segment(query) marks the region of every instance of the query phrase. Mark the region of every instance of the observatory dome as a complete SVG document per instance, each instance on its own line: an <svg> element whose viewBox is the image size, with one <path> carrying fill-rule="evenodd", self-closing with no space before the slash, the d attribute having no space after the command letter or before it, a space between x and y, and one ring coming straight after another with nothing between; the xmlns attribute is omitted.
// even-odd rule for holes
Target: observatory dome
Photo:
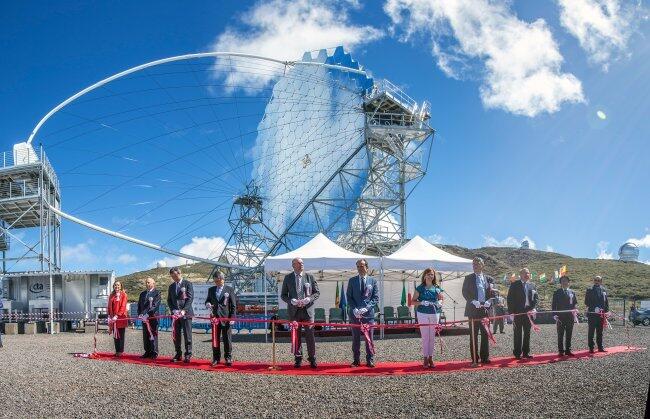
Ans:
<svg viewBox="0 0 650 419"><path fill-rule="evenodd" d="M629 242L624 243L619 249L618 256L619 254L619 260L624 261L638 261L639 255L639 250L636 244Z"/></svg>
<svg viewBox="0 0 650 419"><path fill-rule="evenodd" d="M529 249L530 247L529 241L527 240L523 240L521 244L521 249Z"/></svg>

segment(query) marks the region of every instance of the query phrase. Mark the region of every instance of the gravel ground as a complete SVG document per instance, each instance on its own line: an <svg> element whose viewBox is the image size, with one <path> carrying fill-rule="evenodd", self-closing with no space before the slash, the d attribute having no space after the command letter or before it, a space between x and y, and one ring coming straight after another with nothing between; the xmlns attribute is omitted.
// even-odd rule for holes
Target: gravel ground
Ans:
<svg viewBox="0 0 650 419"><path fill-rule="evenodd" d="M2 373L0 380L0 417L90 417L101 416L136 417L296 417L301 416L324 417L357 416L409 417L435 414L445 417L590 417L643 417L647 395L650 363L648 351L551 364L494 370L403 376L343 376L274 376L161 368L74 358L70 353L92 351L92 335L65 333L53 336L3 336L4 348L0 350ZM377 361L420 359L420 338L401 338L377 341ZM350 362L350 341L342 340L335 342L317 342L317 355L320 362ZM234 359L269 361L272 345L257 342L239 342L234 345ZM437 348L436 359L468 359L468 336L444 337L444 355ZM542 325L539 333L532 332L531 345L534 353L556 351L555 329L550 325ZM497 345L491 347L491 355L496 356L511 355L512 329L507 326L505 335L497 334ZM650 327L629 328L630 345L648 347L650 343ZM626 331L622 326L605 332L605 346L613 346L627 343ZM210 358L209 335L194 334L195 357ZM128 331L126 352L141 352L141 331ZM586 324L574 327L574 350L586 347ZM161 354L172 354L173 348L169 333L161 333ZM278 352L281 362L292 362L288 343L279 343ZM112 351L111 337L104 334L98 336L98 350Z"/></svg>

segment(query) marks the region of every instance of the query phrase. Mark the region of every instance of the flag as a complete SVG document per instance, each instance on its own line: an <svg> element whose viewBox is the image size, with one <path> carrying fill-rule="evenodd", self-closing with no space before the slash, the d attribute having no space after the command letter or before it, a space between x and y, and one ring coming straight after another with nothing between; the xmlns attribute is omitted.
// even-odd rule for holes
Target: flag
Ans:
<svg viewBox="0 0 650 419"><path fill-rule="evenodd" d="M563 265L560 269L559 273L560 277L564 276L566 275L568 270L566 265Z"/></svg>
<svg viewBox="0 0 650 419"><path fill-rule="evenodd" d="M507 285L508 281L507 274L504 274L503 279L502 281L504 285Z"/></svg>
<svg viewBox="0 0 650 419"><path fill-rule="evenodd" d="M403 287L401 297L401 306L406 306L407 304L407 296L406 291L405 282L403 279Z"/></svg>
<svg viewBox="0 0 650 419"><path fill-rule="evenodd" d="M542 273L539 277L539 282L541 283L545 283L547 282L545 273Z"/></svg>
<svg viewBox="0 0 650 419"><path fill-rule="evenodd" d="M343 281L341 285L340 299L339 306L343 311L345 313L347 305L346 296L346 294L344 290L344 286L345 282ZM338 289L338 284L337 286L337 291Z"/></svg>
<svg viewBox="0 0 650 419"><path fill-rule="evenodd" d="M339 282L337 281L336 289L335 300L335 307L338 307L340 304L340 299L339 286Z"/></svg>
<svg viewBox="0 0 650 419"><path fill-rule="evenodd" d="M559 283L559 273L556 269L556 271L554 271L554 275L553 282L554 284Z"/></svg>

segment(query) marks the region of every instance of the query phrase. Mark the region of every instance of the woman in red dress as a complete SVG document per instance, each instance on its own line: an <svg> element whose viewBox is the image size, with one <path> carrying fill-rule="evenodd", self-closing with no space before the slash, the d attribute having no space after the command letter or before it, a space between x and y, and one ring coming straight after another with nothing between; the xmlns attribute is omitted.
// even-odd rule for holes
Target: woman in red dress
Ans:
<svg viewBox="0 0 650 419"><path fill-rule="evenodd" d="M123 290L122 285L120 281L115 281L113 288L114 288L113 292L110 294L108 302L108 313L109 319L113 321L111 331L113 335L115 347L115 356L120 357L124 351L125 333L128 324L127 317L127 295Z"/></svg>

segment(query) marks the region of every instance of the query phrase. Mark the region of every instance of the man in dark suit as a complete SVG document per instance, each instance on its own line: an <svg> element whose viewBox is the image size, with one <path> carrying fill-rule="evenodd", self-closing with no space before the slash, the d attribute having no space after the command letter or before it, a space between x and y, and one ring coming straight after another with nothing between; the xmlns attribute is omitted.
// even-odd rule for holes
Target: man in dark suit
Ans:
<svg viewBox="0 0 650 419"><path fill-rule="evenodd" d="M493 333L496 334L498 328L502 335L504 331L505 318L499 316L505 316L506 312L504 304L505 304L505 299L500 296L499 292L495 289L493 299L491 316L500 318L493 320Z"/></svg>
<svg viewBox="0 0 650 419"><path fill-rule="evenodd" d="M603 345L603 332L604 322L601 313L607 313L609 310L609 304L606 290L602 286L602 278L599 276L595 276L593 281L594 285L586 290L585 299L585 304L587 308L588 322L588 345L590 353L594 353L594 331L596 335L596 342L599 352L606 352Z"/></svg>
<svg viewBox="0 0 650 419"><path fill-rule="evenodd" d="M205 302L206 308L210 309L213 317L218 318L225 318L232 319L236 314L236 296L233 288L224 284L225 276L222 271L215 271L213 275L215 286L209 288ZM216 323L216 332L218 340L223 340L225 366L232 366L232 326L235 320L223 320ZM214 367L219 364L221 356L220 347L217 343L217 346L212 348L213 354L212 365Z"/></svg>
<svg viewBox="0 0 650 419"><path fill-rule="evenodd" d="M312 322L314 318L314 309L313 305L320 295L318 285L313 276L313 275L304 272L304 264L301 258L295 258L292 262L293 272L285 276L283 282L281 292L281 299L287 304L289 321L306 322ZM307 344L308 358L311 368L317 368L315 349L315 342L313 326L298 326L297 331L298 347L294 355L295 359L294 368L300 368L302 361L302 343L301 336L304 330L305 339Z"/></svg>
<svg viewBox="0 0 650 419"><path fill-rule="evenodd" d="M489 354L489 344L487 335L487 331L480 320L488 316L488 310L491 305L491 299L494 294L494 279L483 272L485 264L481 257L476 257L472 260L474 273L465 277L462 289L462 293L466 303L464 314L470 321L470 351L472 359L472 366L478 366L479 358L476 349L478 346L478 336L479 332L481 336L480 345L480 359L481 363L486 364L490 363Z"/></svg>
<svg viewBox="0 0 650 419"><path fill-rule="evenodd" d="M556 313L553 317L556 322L558 341L558 354L561 356L565 355L570 356L575 356L571 351L571 345L572 333L574 321L574 317L573 313ZM554 292L552 302L552 311L558 311L571 310L575 309L577 302L576 296L574 291L568 288L570 280L568 276L561 276L560 281L561 287Z"/></svg>
<svg viewBox="0 0 650 419"><path fill-rule="evenodd" d="M173 281L170 285L168 289L167 303L170 310L173 314L183 316L176 321L174 341L176 355L172 358L172 362L179 362L182 356L181 345L181 331L185 342L185 356L183 360L185 363L189 363L192 355L192 322L191 317L194 315L192 306L193 298L193 288L192 283L182 278L181 271L177 266L170 269L170 275Z"/></svg>
<svg viewBox="0 0 650 419"><path fill-rule="evenodd" d="M353 324L368 324L373 325L375 322L375 310L379 302L378 285L376 280L368 275L368 264L365 259L361 259L356 262L358 275L349 279L346 294L349 318ZM352 344L353 358L352 367L358 367L360 364L360 349L361 331L359 327L352 327ZM374 356L367 341L366 343L366 365L369 367L375 367ZM369 332L370 341L373 342L373 329L371 328Z"/></svg>
<svg viewBox="0 0 650 419"><path fill-rule="evenodd" d="M156 359L158 355L158 319L155 317L158 312L161 300L161 295L159 290L155 289L155 280L149 276L145 281L146 290L140 293L138 303L138 316L143 319L142 332L143 330L143 337L144 353L140 358L147 358ZM148 318L149 328L145 325L144 320ZM151 334L148 332L151 328Z"/></svg>
<svg viewBox="0 0 650 419"><path fill-rule="evenodd" d="M529 359L534 357L530 353L530 332L531 326L529 318L525 315L516 315L531 312L536 315L536 308L538 301L538 295L532 284L530 284L530 272L527 267L520 270L520 277L510 285L507 297L508 312L515 315L513 322L514 342L513 354L516 359L526 358Z"/></svg>

